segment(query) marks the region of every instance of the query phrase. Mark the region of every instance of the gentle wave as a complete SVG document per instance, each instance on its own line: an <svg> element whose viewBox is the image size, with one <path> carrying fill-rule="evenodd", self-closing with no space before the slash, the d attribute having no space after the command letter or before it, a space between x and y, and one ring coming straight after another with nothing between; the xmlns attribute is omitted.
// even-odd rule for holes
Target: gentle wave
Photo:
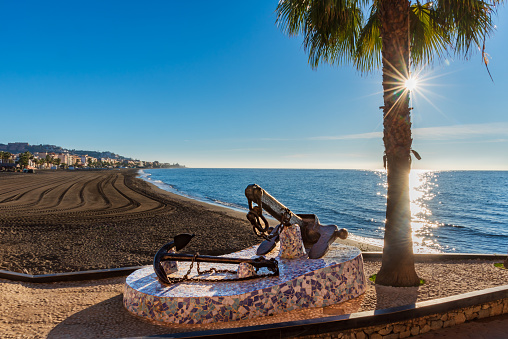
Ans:
<svg viewBox="0 0 508 339"><path fill-rule="evenodd" d="M222 201L208 197L196 196L182 191L178 189L174 186L164 182L161 180L153 180L149 177L140 175L138 178L148 181L153 184L159 188L169 192L175 194L198 201L208 203L214 205L232 209L236 211L248 212L248 208L233 203Z"/></svg>

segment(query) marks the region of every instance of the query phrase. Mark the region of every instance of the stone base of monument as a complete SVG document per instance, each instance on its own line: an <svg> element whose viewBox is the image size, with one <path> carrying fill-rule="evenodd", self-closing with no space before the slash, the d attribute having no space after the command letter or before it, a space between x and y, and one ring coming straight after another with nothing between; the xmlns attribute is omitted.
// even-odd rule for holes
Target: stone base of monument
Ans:
<svg viewBox="0 0 508 339"><path fill-rule="evenodd" d="M267 258L276 257L279 262L280 275L239 281L234 273L212 273L197 275L195 265L188 277L192 280L169 285L165 285L159 282L151 266L133 272L126 280L124 291L124 305L126 309L136 315L150 320L167 323L186 324L197 324L239 320L265 316L304 308L323 307L343 302L359 296L365 291L367 285L363 267L363 260L360 250L354 247L334 243L325 257L318 259L281 259L275 256L280 252L276 247ZM191 263L187 262L178 262L178 271L167 275L170 279L181 277L187 273ZM234 265L211 263L201 263L200 268L202 272L211 268L237 270ZM251 248L224 256L247 258L255 257L256 247ZM258 275L269 274L264 268L259 270Z"/></svg>

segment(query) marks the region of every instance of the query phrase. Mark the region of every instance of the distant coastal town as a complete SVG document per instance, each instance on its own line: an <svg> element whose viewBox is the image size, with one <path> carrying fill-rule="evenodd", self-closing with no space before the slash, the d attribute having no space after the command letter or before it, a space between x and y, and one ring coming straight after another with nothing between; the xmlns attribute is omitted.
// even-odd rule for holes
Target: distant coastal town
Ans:
<svg viewBox="0 0 508 339"><path fill-rule="evenodd" d="M33 145L23 142L15 142L6 144L0 143L0 171L28 171L32 172L37 169L88 169L111 168L182 168L186 167L177 163L162 163L158 161L143 161L122 156L108 151L104 152L97 151L75 150L66 149L59 146L43 144L37 145Z"/></svg>

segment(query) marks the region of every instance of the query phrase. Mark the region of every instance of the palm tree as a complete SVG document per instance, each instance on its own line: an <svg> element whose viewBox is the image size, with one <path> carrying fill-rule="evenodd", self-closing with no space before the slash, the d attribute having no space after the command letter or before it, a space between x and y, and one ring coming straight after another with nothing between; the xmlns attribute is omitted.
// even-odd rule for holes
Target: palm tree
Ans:
<svg viewBox="0 0 508 339"><path fill-rule="evenodd" d="M411 152L419 159L419 154L412 150L411 123L409 103L409 92L405 87L406 80L410 79L410 65L417 67L438 60L451 53L467 58L475 48L484 46L485 38L490 35L494 28L492 17L497 5L504 0L435 0L425 3L407 0L281 0L276 10L277 22L283 32L291 36L302 34L304 51L308 52L310 65L315 68L322 62L333 64L351 63L361 72L368 72L381 67L384 105L383 118L385 154L384 158L388 185L386 218L382 266L376 277L376 283L393 286L414 286L420 283L414 267L409 190L409 175L411 164Z"/></svg>
<svg viewBox="0 0 508 339"><path fill-rule="evenodd" d="M45 158L45 161L49 168L49 165L53 163L53 159L51 155L49 154L47 154Z"/></svg>
<svg viewBox="0 0 508 339"><path fill-rule="evenodd" d="M20 154L19 156L19 160L18 162L22 167L27 168L30 162L33 158L33 156L30 152L26 151L26 152Z"/></svg>
<svg viewBox="0 0 508 339"><path fill-rule="evenodd" d="M1 158L3 162L8 162L8 161L12 155L10 152L4 151L6 152L0 152L0 158Z"/></svg>
<svg viewBox="0 0 508 339"><path fill-rule="evenodd" d="M61 159L59 158L54 158L53 160L53 164L55 164L58 168L61 162Z"/></svg>

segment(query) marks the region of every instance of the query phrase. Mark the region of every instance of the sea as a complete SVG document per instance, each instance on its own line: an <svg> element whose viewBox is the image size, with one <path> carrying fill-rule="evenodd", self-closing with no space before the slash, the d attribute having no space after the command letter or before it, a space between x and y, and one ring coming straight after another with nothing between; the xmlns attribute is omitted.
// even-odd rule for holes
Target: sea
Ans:
<svg viewBox="0 0 508 339"><path fill-rule="evenodd" d="M385 170L323 170L301 169L202 169L182 168L178 169L152 169L140 170L139 177L167 191L209 203L247 212L248 203L243 191L250 184L258 184L269 193L295 213L316 214L322 224L333 224L349 229L350 238L379 246L383 245L387 182ZM410 176L410 191L414 253L436 252L455 253L491 253L508 254L508 171L438 171L412 170Z"/></svg>

